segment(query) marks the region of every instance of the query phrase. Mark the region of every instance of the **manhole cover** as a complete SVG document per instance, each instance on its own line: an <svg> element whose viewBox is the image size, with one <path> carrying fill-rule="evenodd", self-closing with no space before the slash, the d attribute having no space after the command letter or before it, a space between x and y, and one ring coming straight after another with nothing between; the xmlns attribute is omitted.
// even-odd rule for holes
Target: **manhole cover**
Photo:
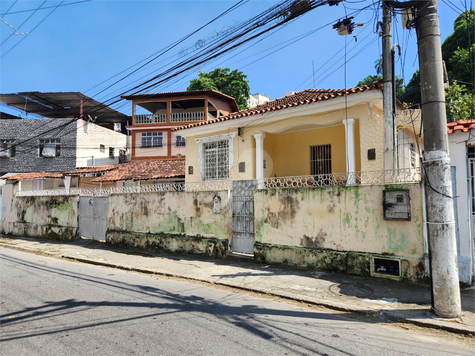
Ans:
<svg viewBox="0 0 475 356"><path fill-rule="evenodd" d="M338 284L334 284L329 287L330 291L338 295L342 295L358 297L365 297L370 295L374 292L372 289L362 284L358 283L340 283Z"/></svg>

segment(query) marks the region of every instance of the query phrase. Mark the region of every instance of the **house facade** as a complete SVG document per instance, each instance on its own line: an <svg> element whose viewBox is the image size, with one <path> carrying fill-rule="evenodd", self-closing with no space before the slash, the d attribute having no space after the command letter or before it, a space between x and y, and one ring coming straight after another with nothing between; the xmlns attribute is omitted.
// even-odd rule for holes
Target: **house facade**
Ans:
<svg viewBox="0 0 475 356"><path fill-rule="evenodd" d="M452 181L452 189L454 197L454 212L456 227L456 235L460 281L472 285L475 272L475 203L475 139L471 130L475 129L475 120L460 121L447 123Z"/></svg>
<svg viewBox="0 0 475 356"><path fill-rule="evenodd" d="M328 180L332 176L358 172L382 171L383 167L383 156L384 144L382 114L382 92L378 85L369 87L355 88L346 90L304 90L261 105L200 124L191 123L174 130L177 134L186 138L187 148L192 153L186 157L187 174L186 181L191 182L226 179L237 180L257 179L262 187L272 182L277 177L316 176ZM398 125L400 140L398 163L400 168L419 168L418 132L414 132L412 121L420 121L420 117L406 110L398 110Z"/></svg>
<svg viewBox="0 0 475 356"><path fill-rule="evenodd" d="M9 173L48 172L62 172L74 170L78 167L97 165L118 164L121 151L125 154L126 146L126 135L80 119L56 119L38 119L0 120L0 175Z"/></svg>
<svg viewBox="0 0 475 356"><path fill-rule="evenodd" d="M202 91L195 91L149 94L123 96L123 98L132 101L132 124L127 127L131 135L131 160L180 158L186 156L186 146L185 139L180 135L172 131L172 129L191 122L198 124L206 123L210 120L219 118L239 110L234 98L213 90L204 90Z"/></svg>

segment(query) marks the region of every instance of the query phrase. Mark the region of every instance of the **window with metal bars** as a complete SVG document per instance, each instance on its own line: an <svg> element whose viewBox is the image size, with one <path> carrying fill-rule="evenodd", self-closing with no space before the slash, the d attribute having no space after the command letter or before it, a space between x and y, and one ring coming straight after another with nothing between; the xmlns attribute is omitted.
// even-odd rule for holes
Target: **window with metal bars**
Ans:
<svg viewBox="0 0 475 356"><path fill-rule="evenodd" d="M311 175L332 174L331 155L331 144L327 144L323 145L310 146L311 170Z"/></svg>
<svg viewBox="0 0 475 356"><path fill-rule="evenodd" d="M223 141L218 141L206 143L203 144L203 156L204 167L203 180L219 180L228 179L229 175L229 140L221 140Z"/></svg>
<svg viewBox="0 0 475 356"><path fill-rule="evenodd" d="M176 147L185 147L186 143L185 138L181 136L178 136L177 134L176 139Z"/></svg>

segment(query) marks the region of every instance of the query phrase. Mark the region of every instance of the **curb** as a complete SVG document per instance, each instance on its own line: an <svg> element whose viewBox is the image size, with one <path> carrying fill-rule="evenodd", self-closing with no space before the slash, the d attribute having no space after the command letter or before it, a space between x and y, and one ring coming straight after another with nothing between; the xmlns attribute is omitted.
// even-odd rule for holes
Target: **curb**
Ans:
<svg viewBox="0 0 475 356"><path fill-rule="evenodd" d="M55 254L47 251L42 251L6 244L0 242L0 246L20 251L61 259L99 266L152 275L171 277L184 280L201 282L214 285L223 286L244 291L263 294L276 297L283 299L301 302L334 310L365 316L371 315L371 317L387 322L395 322L412 324L421 327L441 330L462 335L475 337L475 330L468 330L468 329L441 324L434 321L407 318L391 315L391 311L382 309L376 310L365 310L348 307L339 303L333 303L326 301L319 300L316 298L301 296L289 293L278 293L260 288L246 287L231 283L219 282L203 278L194 278L172 273L163 272L155 270L145 269L134 267L130 267L113 263L98 261L90 259L73 256ZM429 308L426 313L430 315ZM455 320L444 320L449 322Z"/></svg>

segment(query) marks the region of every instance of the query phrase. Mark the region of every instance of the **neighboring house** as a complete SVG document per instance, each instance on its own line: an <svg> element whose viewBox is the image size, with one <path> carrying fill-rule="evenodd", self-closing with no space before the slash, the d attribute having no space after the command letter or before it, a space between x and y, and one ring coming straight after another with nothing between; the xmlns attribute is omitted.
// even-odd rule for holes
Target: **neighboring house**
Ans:
<svg viewBox="0 0 475 356"><path fill-rule="evenodd" d="M132 124L126 128L131 132L131 160L179 158L184 157L186 153L186 144L183 137L173 132L172 129L191 122L198 124L202 124L214 119L218 120L222 117L239 110L234 98L213 90L203 90L201 91L192 91L122 96L124 98L132 101Z"/></svg>
<svg viewBox="0 0 475 356"><path fill-rule="evenodd" d="M0 175L8 173L49 172L60 172L71 171L79 167L119 163L119 154L126 151L126 135L83 120L69 119L24 119L22 120L0 120Z"/></svg>
<svg viewBox="0 0 475 356"><path fill-rule="evenodd" d="M456 225L456 235L460 281L469 284L473 283L473 277L475 273L475 252L474 250L475 228L475 138L474 134L475 126L475 120L470 120L466 121L460 120L456 122L447 123L451 167L453 192L454 200L454 209Z"/></svg>
<svg viewBox="0 0 475 356"><path fill-rule="evenodd" d="M20 93L0 94L0 102L30 114L45 117L40 119L26 119L20 120L0 119L0 175L7 173L50 172L62 172L74 170L78 167L117 164L126 156L126 144L125 128L129 117L79 92L55 92L51 93L35 92L22 92Z"/></svg>
<svg viewBox="0 0 475 356"><path fill-rule="evenodd" d="M252 95L251 95L247 101L249 108L262 104L263 104L271 100L271 98L263 94L257 93Z"/></svg>
<svg viewBox="0 0 475 356"><path fill-rule="evenodd" d="M187 171L186 182L230 179L235 180L258 179L262 185L267 178L292 176L317 176L335 174L345 174L360 171L379 171L383 169L383 148L382 91L380 85L374 85L344 90L320 90L310 89L291 94L255 107L202 123L191 123L173 131L186 138L188 153L186 159ZM398 122L401 155L398 160L400 168L416 168L419 164L419 153L417 149L417 138L418 132L414 132L411 120L421 120L408 110L398 110Z"/></svg>

